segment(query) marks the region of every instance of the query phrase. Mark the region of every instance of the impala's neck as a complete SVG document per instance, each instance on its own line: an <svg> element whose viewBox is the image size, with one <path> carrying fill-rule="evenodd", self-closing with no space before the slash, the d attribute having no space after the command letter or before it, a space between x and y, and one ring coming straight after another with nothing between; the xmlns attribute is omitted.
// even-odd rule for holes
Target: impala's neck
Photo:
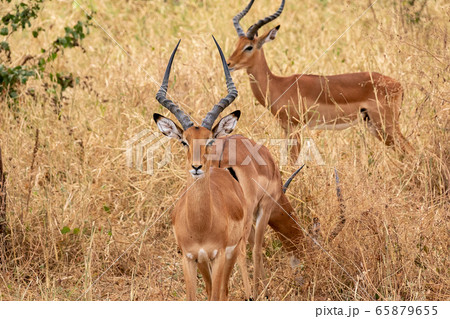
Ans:
<svg viewBox="0 0 450 319"><path fill-rule="evenodd" d="M188 228L193 232L199 233L203 231L207 231L210 227L211 219L211 205L210 176L209 172L205 172L205 175L202 179L195 180L189 175L186 191L187 200L186 204L187 206Z"/></svg>
<svg viewBox="0 0 450 319"><path fill-rule="evenodd" d="M247 72L249 76L250 80L250 84L254 95L260 104L265 106L270 105L270 88L270 82L277 77L270 71L266 60L263 49L261 47L260 53L256 55L253 65L247 68Z"/></svg>

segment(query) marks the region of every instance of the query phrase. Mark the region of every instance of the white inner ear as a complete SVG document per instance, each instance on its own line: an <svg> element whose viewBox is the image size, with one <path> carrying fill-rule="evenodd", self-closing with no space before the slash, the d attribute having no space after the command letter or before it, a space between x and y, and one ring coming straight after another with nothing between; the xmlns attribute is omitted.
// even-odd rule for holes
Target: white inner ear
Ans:
<svg viewBox="0 0 450 319"><path fill-rule="evenodd" d="M182 136L182 133L175 124L172 120L165 118L160 118L162 119L158 120L157 125L161 132L165 135L171 138L175 138L176 139L181 140Z"/></svg>
<svg viewBox="0 0 450 319"><path fill-rule="evenodd" d="M278 31L277 29L272 29L269 33L268 37L265 39L268 41L274 40Z"/></svg>
<svg viewBox="0 0 450 319"><path fill-rule="evenodd" d="M215 130L214 134L214 138L219 138L217 137L225 136L231 133L235 127L237 123L237 118L232 114L231 114L221 119Z"/></svg>
<svg viewBox="0 0 450 319"><path fill-rule="evenodd" d="M276 35L278 30L276 29L272 29L266 37L258 44L260 48L263 44L264 44L269 42L275 39Z"/></svg>

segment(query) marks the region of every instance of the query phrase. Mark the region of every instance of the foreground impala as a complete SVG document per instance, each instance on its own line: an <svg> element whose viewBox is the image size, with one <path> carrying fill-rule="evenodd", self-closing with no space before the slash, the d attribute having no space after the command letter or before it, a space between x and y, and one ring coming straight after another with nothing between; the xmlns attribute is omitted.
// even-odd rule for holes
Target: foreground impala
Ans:
<svg viewBox="0 0 450 319"><path fill-rule="evenodd" d="M227 83L228 95L223 99L208 113L201 126L194 126L188 116L176 105L166 97L171 66L179 43L171 55L161 87L156 96L159 103L171 111L181 124L182 129L171 120L155 113L154 118L158 127L166 136L179 140L187 149L186 167L189 172L185 191L173 210L172 220L175 236L183 255L183 269L187 290L187 300L196 300L197 265L205 281L207 293L209 300L228 300L228 281L237 258L240 260L243 280L248 299L250 291L245 263L245 247L251 225L251 216L248 217L243 191L237 180L225 169L211 167L211 162L206 155L210 154L215 138L227 134L233 130L241 112L237 111L225 117L212 129L212 125L222 111L233 102L237 95L237 91L234 86L220 48L216 41L217 47L221 55Z"/></svg>
<svg viewBox="0 0 450 319"><path fill-rule="evenodd" d="M228 65L231 70L246 69L249 76L252 92L259 103L269 108L272 114L278 118L287 135L292 133L297 126L321 130L340 130L355 125L360 118L364 120L370 132L387 145L392 145L404 152L411 153L415 151L402 134L399 128L399 117L403 94L402 88L399 82L389 77L373 72L365 72L326 76L303 74L296 74L284 77L274 75L269 69L264 54L263 45L275 39L280 26L274 28L258 37L257 32L261 27L277 18L283 11L285 0L274 14L263 19L252 25L245 34L239 23L241 19L249 10L255 0L251 0L245 9L233 18L233 23L239 37L235 50L228 59ZM299 152L299 145L293 148L292 156ZM300 136L295 132L297 140Z"/></svg>

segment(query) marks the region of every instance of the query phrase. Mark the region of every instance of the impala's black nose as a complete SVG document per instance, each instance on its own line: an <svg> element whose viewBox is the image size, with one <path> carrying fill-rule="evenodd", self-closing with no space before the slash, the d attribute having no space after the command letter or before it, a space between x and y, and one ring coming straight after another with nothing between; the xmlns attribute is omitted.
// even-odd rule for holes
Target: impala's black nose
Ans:
<svg viewBox="0 0 450 319"><path fill-rule="evenodd" d="M193 169L197 171L202 168L202 165L197 166L191 165Z"/></svg>

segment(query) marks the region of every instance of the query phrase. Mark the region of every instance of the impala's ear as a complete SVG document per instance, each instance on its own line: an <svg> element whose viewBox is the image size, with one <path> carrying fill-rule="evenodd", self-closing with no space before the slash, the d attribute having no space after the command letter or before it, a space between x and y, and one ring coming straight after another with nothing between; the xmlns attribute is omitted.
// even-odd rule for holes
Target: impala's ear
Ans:
<svg viewBox="0 0 450 319"><path fill-rule="evenodd" d="M153 118L157 125L160 131L165 135L171 138L176 138L174 139L182 140L182 138L183 130L178 126L171 120L157 113L153 113Z"/></svg>
<svg viewBox="0 0 450 319"><path fill-rule="evenodd" d="M263 45L264 44L271 41L275 39L277 33L280 27L280 25L278 25L278 26L272 29L258 39L257 48L260 49Z"/></svg>
<svg viewBox="0 0 450 319"><path fill-rule="evenodd" d="M241 112L238 110L222 118L216 126L212 130L214 138L225 136L231 133L235 127L240 116Z"/></svg>

